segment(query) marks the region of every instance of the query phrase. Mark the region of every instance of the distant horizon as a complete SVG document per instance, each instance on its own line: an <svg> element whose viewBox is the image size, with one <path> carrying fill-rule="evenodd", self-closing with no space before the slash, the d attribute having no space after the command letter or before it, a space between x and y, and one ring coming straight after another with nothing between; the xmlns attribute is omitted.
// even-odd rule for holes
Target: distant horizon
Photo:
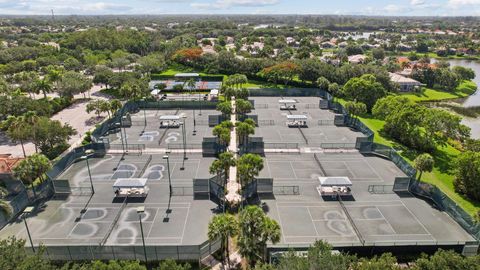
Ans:
<svg viewBox="0 0 480 270"><path fill-rule="evenodd" d="M244 15L325 15L403 17L475 17L480 16L480 0L388 0L384 1L376 0L340 0L324 3L312 0L298 0L294 1L286 0L140 0L136 1L128 0L106 0L102 1L86 0L82 1L66 0L51 1L43 0L0 0L0 10L1 16L39 16L50 15L52 8L56 16L89 16L108 15L112 16L125 15Z"/></svg>

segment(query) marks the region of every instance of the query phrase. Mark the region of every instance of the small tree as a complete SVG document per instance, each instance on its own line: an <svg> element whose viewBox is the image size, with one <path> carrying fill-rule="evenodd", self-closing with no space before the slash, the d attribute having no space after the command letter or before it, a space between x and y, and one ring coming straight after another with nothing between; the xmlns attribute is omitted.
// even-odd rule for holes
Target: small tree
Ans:
<svg viewBox="0 0 480 270"><path fill-rule="evenodd" d="M230 133L230 129L225 127L220 124L220 125L215 126L212 131L212 134L218 138L220 144L224 146L227 146L230 141L231 136Z"/></svg>
<svg viewBox="0 0 480 270"><path fill-rule="evenodd" d="M113 116L122 106L122 102L121 104L120 100L116 99L112 99L111 101L110 99L110 107L109 105L111 113Z"/></svg>
<svg viewBox="0 0 480 270"><path fill-rule="evenodd" d="M176 84L171 88L178 93L182 92L184 88L182 84Z"/></svg>
<svg viewBox="0 0 480 270"><path fill-rule="evenodd" d="M330 84L329 84L328 88L328 92L330 92L330 93L333 97L333 101L335 101L335 98L339 96L341 94L341 90L338 84L336 83L332 83Z"/></svg>
<svg viewBox="0 0 480 270"><path fill-rule="evenodd" d="M427 152L416 157L414 161L414 168L418 170L420 173L418 179L420 180L423 173L424 172L431 172L433 169L434 164L434 160L432 156L429 154Z"/></svg>
<svg viewBox="0 0 480 270"><path fill-rule="evenodd" d="M208 237L210 241L214 241L220 239L221 243L222 257L222 265L225 261L225 256L227 259L228 265L230 264L229 255L229 238L237 235L239 226L237 221L233 215L227 214L221 214L213 217L208 226Z"/></svg>
<svg viewBox="0 0 480 270"><path fill-rule="evenodd" d="M317 86L321 89L325 90L329 89L330 81L324 77L319 77L316 82Z"/></svg>
<svg viewBox="0 0 480 270"><path fill-rule="evenodd" d="M39 178L43 181L43 176L51 167L50 161L44 155L38 154L34 154L19 162L18 165L13 168L13 175L22 182L26 185L31 185L31 187L35 197L36 197L35 190L33 184L36 179Z"/></svg>

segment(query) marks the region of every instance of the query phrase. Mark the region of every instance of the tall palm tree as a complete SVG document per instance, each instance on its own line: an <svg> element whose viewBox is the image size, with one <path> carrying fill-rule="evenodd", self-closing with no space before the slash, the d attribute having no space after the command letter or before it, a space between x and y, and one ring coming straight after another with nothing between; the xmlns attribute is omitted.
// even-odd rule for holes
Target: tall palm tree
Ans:
<svg viewBox="0 0 480 270"><path fill-rule="evenodd" d="M29 125L31 126L32 130L31 129L32 140L35 146L35 152L38 153L38 148L36 138L37 129L36 129L38 121L40 117L33 111L27 111L23 116L24 121Z"/></svg>
<svg viewBox="0 0 480 270"><path fill-rule="evenodd" d="M186 84L187 88L191 91L195 90L196 86L196 83L194 79L192 78L190 79L186 82Z"/></svg>
<svg viewBox="0 0 480 270"><path fill-rule="evenodd" d="M214 241L220 239L221 243L222 257L222 265L224 265L226 256L228 265L230 264L229 255L229 238L238 235L238 223L234 216L230 214L221 214L213 217L208 226L208 237L210 241Z"/></svg>
<svg viewBox="0 0 480 270"><path fill-rule="evenodd" d="M251 119L247 119L243 122L238 122L236 123L236 127L237 135L239 140L239 144L245 146L248 142L248 136L251 135L255 134L255 122Z"/></svg>
<svg viewBox="0 0 480 270"><path fill-rule="evenodd" d="M212 131L212 134L218 138L219 142L222 146L227 146L230 141L231 136L229 127L228 129L220 125L216 125Z"/></svg>
<svg viewBox="0 0 480 270"><path fill-rule="evenodd" d="M52 91L53 87L51 82L45 77L42 79L37 79L35 82L35 88L37 92L42 92L44 96L44 99L47 99L47 93L53 92Z"/></svg>
<svg viewBox="0 0 480 270"><path fill-rule="evenodd" d="M254 266L259 259L265 259L265 254L267 242L277 243L280 241L281 231L279 224L274 220L268 217L260 207L256 206L247 206L240 212L238 221L240 230L239 229L238 245L241 254L248 259L250 266Z"/></svg>
<svg viewBox="0 0 480 270"><path fill-rule="evenodd" d="M236 165L236 161L235 161L233 153L229 152L224 152L219 155L219 158L212 162L211 166L210 167L210 173L213 174L223 173L225 178L224 181L225 185L228 180L230 167L232 167Z"/></svg>
<svg viewBox="0 0 480 270"><path fill-rule="evenodd" d="M10 115L7 119L3 121L1 125L3 129L6 129L6 132L9 137L13 140L21 143L21 145L24 157L26 158L26 154L24 146L24 142L28 140L30 138L31 132L31 127L26 123L24 118L20 116L21 117L17 117Z"/></svg>
<svg viewBox="0 0 480 270"><path fill-rule="evenodd" d="M256 176L258 176L264 165L263 160L259 155L255 154L247 153L249 154L242 155L237 161L237 173L239 176L240 184L243 186L249 183L254 180Z"/></svg>

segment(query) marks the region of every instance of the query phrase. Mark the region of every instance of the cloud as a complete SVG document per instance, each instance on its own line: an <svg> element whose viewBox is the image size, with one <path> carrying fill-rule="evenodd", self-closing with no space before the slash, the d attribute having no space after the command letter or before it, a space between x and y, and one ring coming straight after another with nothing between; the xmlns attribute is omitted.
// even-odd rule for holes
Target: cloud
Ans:
<svg viewBox="0 0 480 270"><path fill-rule="evenodd" d="M424 0L411 0L410 3L411 5L415 6L422 5L423 5L427 2Z"/></svg>
<svg viewBox="0 0 480 270"><path fill-rule="evenodd" d="M260 7L272 5L279 3L279 0L216 0L215 2L207 3L200 3L196 2L191 4L191 8L192 7L200 9L228 9L232 7Z"/></svg>

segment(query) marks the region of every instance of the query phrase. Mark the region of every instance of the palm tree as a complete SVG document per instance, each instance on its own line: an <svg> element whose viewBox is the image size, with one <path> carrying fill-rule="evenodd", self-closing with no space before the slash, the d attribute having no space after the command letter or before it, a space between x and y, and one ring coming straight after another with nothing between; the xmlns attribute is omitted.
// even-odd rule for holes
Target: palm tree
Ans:
<svg viewBox="0 0 480 270"><path fill-rule="evenodd" d="M216 110L221 112L224 117L225 118L226 118L231 115L233 110L232 107L231 103L229 101L225 101L220 103L216 105Z"/></svg>
<svg viewBox="0 0 480 270"><path fill-rule="evenodd" d="M219 158L212 162L211 166L210 167L210 173L212 174L216 174L223 173L225 177L224 182L225 186L227 182L229 177L229 173L230 167L236 166L236 162L234 158L234 154L230 152L224 152L219 155Z"/></svg>
<svg viewBox="0 0 480 270"><path fill-rule="evenodd" d="M251 120L251 122L250 121L238 122L236 123L236 127L237 135L239 140L239 144L242 145L246 146L246 145L248 142L248 137L249 135L253 135L255 132L255 125L251 123L252 122L254 123L252 119L245 119L247 120Z"/></svg>
<svg viewBox="0 0 480 270"><path fill-rule="evenodd" d="M10 204L5 199L8 195L9 193L7 189L3 187L0 186L0 211L4 213L7 218L11 216L13 212L13 210Z"/></svg>
<svg viewBox="0 0 480 270"><path fill-rule="evenodd" d="M26 154L24 146L24 142L30 138L31 131L31 127L26 123L24 118L20 116L21 117L17 117L10 115L7 119L2 122L2 128L7 130L6 131L7 135L13 140L21 143L21 145L24 157L26 158Z"/></svg>
<svg viewBox="0 0 480 270"><path fill-rule="evenodd" d="M236 110L237 114L242 115L243 115L250 112L253 108L253 106L249 101L241 99L237 99L236 102Z"/></svg>
<svg viewBox="0 0 480 270"><path fill-rule="evenodd" d="M259 155L255 154L248 153L248 154L243 155L238 159L237 164L237 173L239 177L240 183L243 186L249 183L255 179L263 168L264 167L263 160Z"/></svg>
<svg viewBox="0 0 480 270"><path fill-rule="evenodd" d="M231 137L230 130L229 128L226 128L220 125L216 125L212 131L212 134L218 138L219 144L221 144L223 146L227 146L230 141Z"/></svg>
<svg viewBox="0 0 480 270"><path fill-rule="evenodd" d="M194 79L192 78L190 79L186 82L186 84L187 88L191 91L193 91L196 87L196 83Z"/></svg>
<svg viewBox="0 0 480 270"><path fill-rule="evenodd" d="M44 181L44 174L51 168L51 164L47 157L41 154L34 154L17 163L19 164L13 168L13 175L22 182L26 185L31 185L31 187L35 197L36 197L35 190L33 184L38 177L42 181Z"/></svg>
<svg viewBox="0 0 480 270"><path fill-rule="evenodd" d="M47 93L49 93L51 92L53 88L52 84L48 79L44 77L43 79L37 79L35 82L35 88L37 92L42 92L44 96L44 99L47 99Z"/></svg>
<svg viewBox="0 0 480 270"><path fill-rule="evenodd" d="M29 125L32 127L32 140L35 146L35 152L38 153L38 148L36 138L37 129L36 129L38 121L40 117L33 111L27 111L23 116L24 121Z"/></svg>
<svg viewBox="0 0 480 270"><path fill-rule="evenodd" d="M225 262L225 258L226 256L228 265L230 264L229 255L229 238L238 235L238 223L234 216L230 214L221 214L213 217L208 226L208 237L210 241L214 241L220 239L221 243L222 257L222 264L226 263Z"/></svg>
<svg viewBox="0 0 480 270"><path fill-rule="evenodd" d="M274 220L268 217L260 207L256 206L247 206L240 212L238 221L240 229L239 232L238 243L239 249L241 254L248 259L250 266L254 266L258 259L265 259L266 247L269 241L275 244L280 241L281 231L279 224Z"/></svg>

